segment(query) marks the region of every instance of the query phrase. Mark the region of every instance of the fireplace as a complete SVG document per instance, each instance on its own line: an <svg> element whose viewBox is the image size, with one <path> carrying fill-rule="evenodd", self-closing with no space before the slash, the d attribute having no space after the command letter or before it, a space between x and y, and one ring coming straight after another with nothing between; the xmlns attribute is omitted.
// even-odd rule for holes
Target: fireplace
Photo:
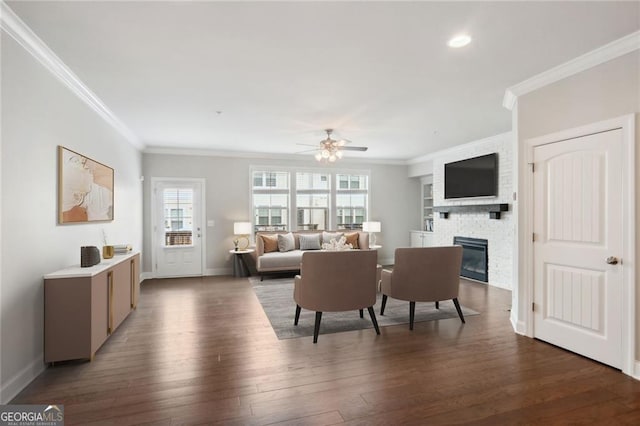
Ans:
<svg viewBox="0 0 640 426"><path fill-rule="evenodd" d="M454 236L454 245L461 245L463 248L463 255L460 276L484 282L488 282L488 241L485 239L480 239L465 237Z"/></svg>

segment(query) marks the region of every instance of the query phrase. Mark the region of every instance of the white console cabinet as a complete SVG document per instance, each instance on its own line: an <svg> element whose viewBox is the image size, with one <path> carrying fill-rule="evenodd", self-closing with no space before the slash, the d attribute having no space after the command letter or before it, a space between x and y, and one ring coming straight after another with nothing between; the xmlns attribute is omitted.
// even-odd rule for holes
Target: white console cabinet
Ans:
<svg viewBox="0 0 640 426"><path fill-rule="evenodd" d="M434 232L418 231L410 231L410 235L411 247L427 247L436 245L435 244Z"/></svg>

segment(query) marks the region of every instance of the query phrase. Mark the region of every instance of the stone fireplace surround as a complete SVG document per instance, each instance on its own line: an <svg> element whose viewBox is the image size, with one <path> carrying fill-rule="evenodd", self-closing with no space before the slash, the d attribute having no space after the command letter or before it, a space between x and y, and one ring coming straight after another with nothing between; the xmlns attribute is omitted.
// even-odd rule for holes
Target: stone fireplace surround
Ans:
<svg viewBox="0 0 640 426"><path fill-rule="evenodd" d="M448 218L441 218L439 214L434 215L434 241L436 245L453 245L455 235L488 240L488 284L507 289L513 289L513 258L515 239L513 204L513 165L512 134L506 133L474 142L435 154L433 158L433 193L435 206L463 206L483 204L509 204L509 211L502 212L500 219L491 219L487 212L462 211L449 213ZM486 154L498 152L498 197L490 197L449 200L444 200L444 164L450 162Z"/></svg>

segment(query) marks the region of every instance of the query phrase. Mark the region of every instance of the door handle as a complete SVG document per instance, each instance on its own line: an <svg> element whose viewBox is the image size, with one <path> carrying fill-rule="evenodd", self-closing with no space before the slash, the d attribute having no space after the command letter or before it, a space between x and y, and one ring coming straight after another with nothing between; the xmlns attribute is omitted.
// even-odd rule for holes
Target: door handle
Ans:
<svg viewBox="0 0 640 426"><path fill-rule="evenodd" d="M618 258L614 256L609 256L611 257L606 258L606 263L611 265L615 265L619 263L619 262Z"/></svg>

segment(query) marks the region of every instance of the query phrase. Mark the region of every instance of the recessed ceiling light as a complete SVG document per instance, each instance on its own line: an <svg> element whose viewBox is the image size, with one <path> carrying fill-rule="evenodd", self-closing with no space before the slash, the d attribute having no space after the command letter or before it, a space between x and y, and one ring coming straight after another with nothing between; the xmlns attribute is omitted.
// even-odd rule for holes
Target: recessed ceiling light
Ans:
<svg viewBox="0 0 640 426"><path fill-rule="evenodd" d="M471 37L465 34L461 34L456 36L449 40L448 45L450 47L454 48L458 48L463 47L467 45L471 42Z"/></svg>

